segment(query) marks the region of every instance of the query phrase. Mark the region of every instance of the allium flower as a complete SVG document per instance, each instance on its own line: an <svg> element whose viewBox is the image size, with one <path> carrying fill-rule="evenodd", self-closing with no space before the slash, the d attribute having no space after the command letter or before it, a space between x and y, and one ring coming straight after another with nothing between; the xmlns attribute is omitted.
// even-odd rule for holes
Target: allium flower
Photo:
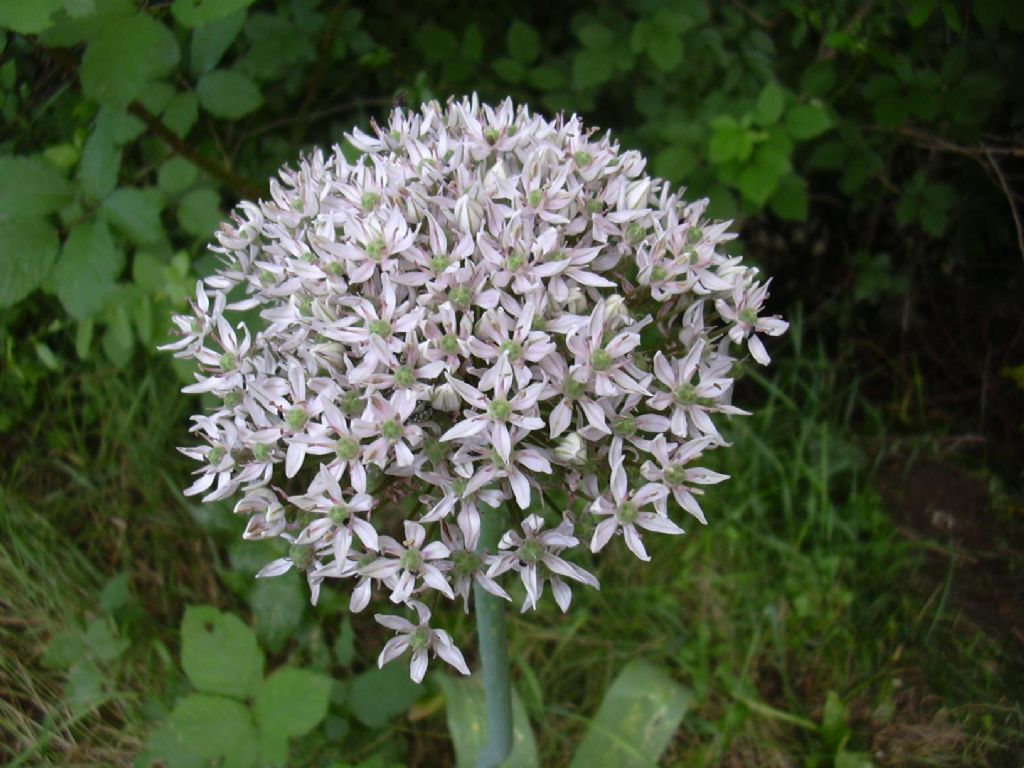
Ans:
<svg viewBox="0 0 1024 768"><path fill-rule="evenodd" d="M683 533L673 518L685 513L705 522L696 498L704 487L726 478L690 463L727 444L718 430L724 417L746 413L730 403L739 360L770 361L761 337L784 333L786 321L763 315L769 284L738 257L722 254L729 223L706 220L707 200L686 202L663 181L646 175L643 156L585 128L575 116L547 120L509 102L485 107L472 98L393 112L389 125L347 136L362 157L350 163L338 147L326 155L318 149L271 182L268 200L242 203L216 236L221 268L198 284L191 314L173 318L180 338L163 348L197 363L196 381L184 391L212 393L223 401L212 413L192 417L198 444L181 451L202 464L187 492L211 501L242 495L234 511L248 517L245 539L281 538L289 551L260 571L261 578L304 570L315 603L323 582L351 584L350 611L382 598L416 609L420 623L378 614L378 621L400 633L384 647L381 664L412 649L411 676L422 679L430 650L465 673L465 662L447 634L429 627L424 598L466 599L473 584L505 599L518 578L525 593L522 610L537 609L548 583L559 608L569 609L572 582L597 589L598 580L574 561L582 551L624 546L644 561L655 535ZM480 550L481 517L502 506L508 524L496 551ZM577 504L563 511L551 500L551 490L570 490ZM260 321L243 323L241 313L256 310Z"/></svg>

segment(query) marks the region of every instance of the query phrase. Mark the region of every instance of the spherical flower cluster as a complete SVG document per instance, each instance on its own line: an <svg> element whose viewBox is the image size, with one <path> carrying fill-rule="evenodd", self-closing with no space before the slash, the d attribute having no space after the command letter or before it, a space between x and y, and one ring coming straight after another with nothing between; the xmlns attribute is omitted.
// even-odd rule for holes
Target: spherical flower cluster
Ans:
<svg viewBox="0 0 1024 768"><path fill-rule="evenodd" d="M388 126L347 137L363 155L355 162L317 151L270 183L270 200L242 203L216 236L223 267L198 285L192 315L174 318L181 337L165 348L198 362L197 381L183 391L211 393L223 402L214 412L192 417L202 445L181 450L202 464L188 493L213 501L241 495L234 511L248 517L245 539L279 537L290 543L288 555L265 566L260 577L303 570L315 602L324 580L346 580L351 586L350 610L362 611L376 595L415 610L419 623L377 614L378 622L401 633L383 649L381 664L411 649L413 679L422 679L430 651L465 673L463 657L445 632L429 628L428 593L466 600L472 584L511 600L502 583L513 571L525 586L524 610L536 608L547 586L563 612L570 605L572 585L599 586L596 578L572 560L579 547L598 552L619 538L638 559L649 560L645 539L683 533L675 505L702 522L701 488L726 477L695 465L704 453L726 444L715 425L721 415L744 413L730 403L738 357L770 362L760 335L779 336L788 324L761 314L769 285L739 258L721 252L729 224L705 220L706 200L687 203L664 182L646 175L644 157L584 128L576 117L547 120L507 101L492 109L473 98L393 112ZM479 547L481 516L502 505L512 514L495 552Z"/></svg>

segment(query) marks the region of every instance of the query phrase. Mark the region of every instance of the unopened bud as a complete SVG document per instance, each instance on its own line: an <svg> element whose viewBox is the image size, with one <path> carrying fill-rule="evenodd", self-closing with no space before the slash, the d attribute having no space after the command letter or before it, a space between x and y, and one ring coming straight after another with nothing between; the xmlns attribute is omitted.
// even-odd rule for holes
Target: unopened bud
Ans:
<svg viewBox="0 0 1024 768"><path fill-rule="evenodd" d="M554 451L556 458L563 463L578 466L585 464L587 460L587 452L585 443L578 433L572 432L567 435L559 442Z"/></svg>
<svg viewBox="0 0 1024 768"><path fill-rule="evenodd" d="M431 400L431 404L434 409L440 411L451 412L458 411L460 404L460 399L452 384L445 383L435 387L432 393Z"/></svg>

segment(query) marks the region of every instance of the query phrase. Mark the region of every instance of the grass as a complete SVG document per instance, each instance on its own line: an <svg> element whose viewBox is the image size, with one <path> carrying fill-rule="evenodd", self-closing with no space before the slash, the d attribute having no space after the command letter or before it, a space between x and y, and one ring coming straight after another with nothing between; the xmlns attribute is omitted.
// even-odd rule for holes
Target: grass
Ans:
<svg viewBox="0 0 1024 768"><path fill-rule="evenodd" d="M538 735L544 765L566 765L613 677L627 660L640 656L664 665L697 699L662 763L670 766L833 765L839 745L821 727L830 690L841 705L849 734L841 748L885 765L1009 765L1024 746L1020 669L1004 639L970 622L958 603L957 572L951 565L937 577L920 542L903 536L873 487L873 460L864 437L885 441L883 420L859 399L855 382L839 381L823 350L803 348L796 332L767 380L752 372L736 399L745 406L757 401L756 415L728 425L733 448L718 452L712 467L733 476L703 499L710 526L691 524L686 537L651 539L652 563L643 567L621 547L613 546L597 561L602 591L578 591L567 616L552 607L511 621L514 678ZM184 439L190 403L177 395L174 377L162 363L118 375L98 370L42 385L40 413L19 432L6 438L0 571L4 619L0 626L0 756L15 765L131 765L150 724L182 686L175 660L178 622L184 605L205 602L246 612L225 565L231 538L217 525L201 525L177 492L189 470L172 448ZM46 664L45 648L70 627L109 616L131 644L120 656L100 663L105 693L85 706L74 703L75 673ZM390 743L416 765L444 765L450 756L439 700L431 692L410 718L401 718L366 743ZM128 573L132 598L111 612L103 607L104 586L118 573ZM371 662L375 631L362 616L356 620L357 667ZM306 640L287 643L277 657L313 658ZM452 611L452 629L463 639L472 635L468 620ZM334 644L338 622L328 621L318 643Z"/></svg>

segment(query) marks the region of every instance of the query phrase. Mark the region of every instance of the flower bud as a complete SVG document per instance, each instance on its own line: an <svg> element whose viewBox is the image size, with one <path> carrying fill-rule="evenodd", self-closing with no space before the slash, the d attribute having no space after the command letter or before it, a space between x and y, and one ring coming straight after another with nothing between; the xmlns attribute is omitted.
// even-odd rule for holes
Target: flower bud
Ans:
<svg viewBox="0 0 1024 768"><path fill-rule="evenodd" d="M572 432L565 436L555 448L554 453L557 459L562 462L567 464L579 466L585 464L587 460L587 452L585 443L578 433Z"/></svg>
<svg viewBox="0 0 1024 768"><path fill-rule="evenodd" d="M627 187L625 199L627 208L632 210L646 207L646 203L651 185L650 179L643 179L631 182Z"/></svg>
<svg viewBox="0 0 1024 768"><path fill-rule="evenodd" d="M476 233L482 225L484 217L484 210L482 205L473 197L467 193L459 198L456 202L454 210L457 221L462 229L471 233Z"/></svg>
<svg viewBox="0 0 1024 768"><path fill-rule="evenodd" d="M448 383L444 383L434 388L431 397L431 404L434 409L440 411L451 412L458 411L460 404L460 398L452 385Z"/></svg>

